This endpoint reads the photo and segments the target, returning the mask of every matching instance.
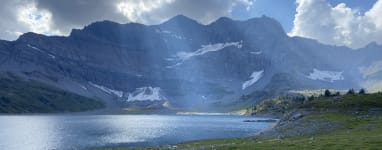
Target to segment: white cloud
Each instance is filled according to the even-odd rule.
[[[54,35],[59,34],[68,35],[73,28],[81,28],[93,22],[97,21],[108,20],[120,23],[133,22],[148,24],[158,24],[178,14],[182,14],[197,20],[202,23],[209,23],[222,16],[229,16],[238,9],[251,9],[255,0],[138,0],[50,0],[1,0],[0,4],[0,17],[3,21],[0,22],[0,39],[13,40],[17,38],[21,33],[30,32],[35,32],[45,34]]]
[[[37,7],[37,2],[29,0],[2,0],[0,7],[0,17],[2,20],[0,23],[0,39],[10,40],[14,40],[18,38],[22,34],[26,32],[34,32],[42,34],[51,35],[61,35],[62,33],[54,27],[53,14],[49,10],[43,9]]]
[[[365,16],[377,26],[375,27],[381,29],[382,27],[382,0],[378,0],[374,5],[369,11],[365,13]]]
[[[184,0],[159,0],[143,1],[127,0],[123,0],[116,3],[116,7],[118,11],[124,15],[129,21],[142,23],[147,24],[157,24],[166,20],[178,14],[182,14],[197,20],[202,23],[206,24],[211,22],[216,19],[223,16],[231,16],[233,9],[242,6],[249,10],[251,9],[253,4],[255,0],[195,0],[190,1]]]
[[[52,15],[49,11],[45,10],[41,10],[37,8],[35,3],[33,2],[26,5],[22,6],[20,6],[17,10],[17,21],[22,24],[23,24],[27,27],[29,31],[42,34],[53,35],[61,34],[62,33],[58,30],[53,29]],[[20,33],[19,31],[15,31],[16,35]]]
[[[355,48],[360,48],[374,41],[382,44],[382,0],[378,0],[370,10],[362,14],[358,10],[347,7],[345,3],[341,3],[336,6],[331,6],[326,0],[297,0],[297,6],[293,29],[289,35],[306,37],[316,39],[323,43],[337,45],[343,45]]]
[[[117,8],[120,13],[121,13],[130,20],[134,22],[137,22],[143,19],[144,19],[143,16],[145,13],[149,13],[154,10],[157,9],[159,9],[164,5],[170,4],[175,1],[173,0],[162,0],[142,1],[133,1],[129,0],[131,1],[122,1],[117,4]]]
[[[235,3],[234,1],[232,5],[233,7],[238,5],[242,5],[246,6],[246,10],[249,11],[252,7],[256,0],[237,0]]]

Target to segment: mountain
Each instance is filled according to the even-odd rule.
[[[37,113],[60,112],[71,112],[84,111],[103,108],[104,106],[100,101],[92,98],[88,98],[80,95],[69,92],[64,91],[59,89],[34,80],[25,80],[11,73],[0,73],[0,113]]]
[[[261,95],[266,97],[281,94],[289,90],[296,90],[326,88],[344,89],[353,88],[370,87],[376,90],[382,86],[382,46],[375,43],[356,50],[344,47],[325,45],[314,40],[298,37],[289,37],[278,22],[271,18],[264,16],[243,21],[239,21],[224,17],[208,25],[204,25],[185,16],[179,15],[161,24],[148,26],[136,23],[120,24],[109,21],[102,21],[93,23],[81,29],[73,29],[69,37],[53,36],[46,36],[27,32],[14,41],[0,41],[0,71],[19,74],[26,78],[40,81],[84,96],[101,98],[111,107],[128,107],[132,96],[143,92],[155,97],[180,108],[191,108],[211,104],[247,101],[255,102],[261,100]],[[140,101],[153,101],[148,98]]]

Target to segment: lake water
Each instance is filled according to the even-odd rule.
[[[243,120],[250,119],[264,119],[260,118],[237,116],[198,116],[176,115],[79,115],[75,116],[65,115],[23,115],[19,116],[15,115],[13,116],[0,116],[0,149],[9,150],[29,149],[33,150],[56,149],[76,149],[106,147],[121,147],[144,146],[152,146],[177,143],[186,141],[208,139],[224,138],[245,137],[254,135],[260,130],[268,127],[272,123],[253,123],[243,122]]]

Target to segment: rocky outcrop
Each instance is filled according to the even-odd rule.
[[[316,119],[309,119],[310,115],[311,116],[317,115],[317,112],[313,112],[305,110],[296,110],[288,113],[283,116],[273,127],[263,131],[258,134],[259,137],[264,137],[281,138],[296,136],[312,135],[314,134],[332,131],[342,127],[342,125],[340,122],[336,122],[324,120]]]

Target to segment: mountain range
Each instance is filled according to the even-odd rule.
[[[158,25],[147,25],[135,23],[121,24],[109,21],[102,21],[93,23],[81,29],[73,29],[69,36],[49,36],[33,33],[26,33],[22,35],[15,41],[0,41],[0,71],[14,74],[22,78],[35,80],[68,91],[84,96],[101,98],[109,107],[127,107],[136,102],[151,102],[165,106],[169,102],[172,106],[182,108],[194,108],[206,105],[257,102],[267,97],[284,94],[290,90],[305,90],[329,88],[333,89],[366,88],[370,91],[379,91],[382,87],[382,46],[372,42],[364,48],[354,49],[342,46],[325,45],[315,40],[299,37],[291,37],[286,34],[279,22],[267,16],[241,21],[223,17],[209,24],[205,25],[182,15],[178,15]]]

